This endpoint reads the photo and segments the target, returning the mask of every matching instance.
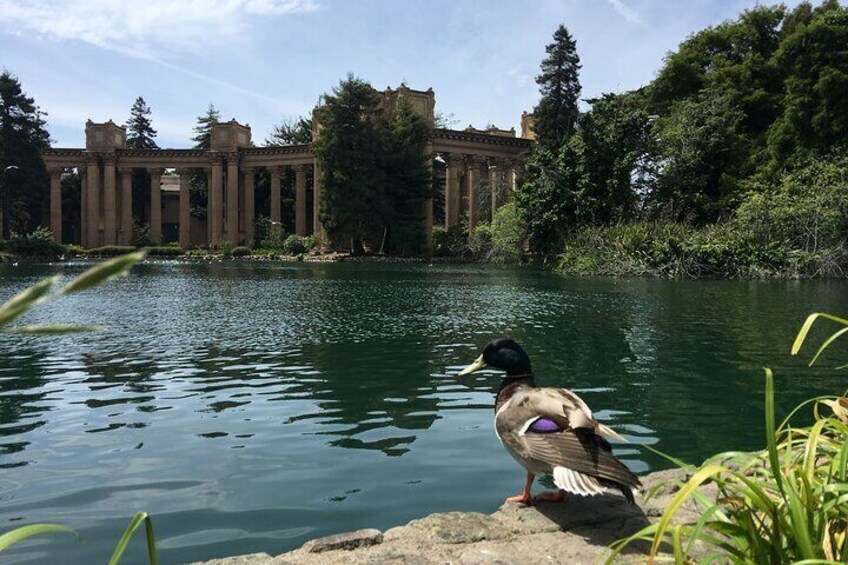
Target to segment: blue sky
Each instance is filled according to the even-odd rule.
[[[274,124],[283,118],[309,114],[321,94],[329,91],[350,71],[381,89],[404,82],[414,89],[435,89],[437,111],[455,117],[454,128],[494,126],[518,129],[521,110],[531,110],[539,97],[535,80],[545,47],[559,23],[565,24],[576,38],[582,65],[583,97],[635,88],[651,80],[670,51],[695,30],[721,22],[756,4],[755,0],[99,0],[0,0],[0,65],[19,77],[26,92],[48,113],[48,128],[57,147],[82,147],[85,120],[125,122],[135,97],[143,96],[152,109],[160,147],[191,147],[192,127],[212,102],[226,119],[234,118],[252,126],[254,141],[261,144]]]

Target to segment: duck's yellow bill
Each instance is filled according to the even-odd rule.
[[[486,363],[483,359],[483,357],[481,354],[473,363],[458,373],[458,376],[464,376],[484,368],[488,365]]]

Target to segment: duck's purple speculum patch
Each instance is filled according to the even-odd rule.
[[[552,420],[547,418],[540,417],[529,427],[529,431],[536,433],[552,433],[561,431],[560,427]]]

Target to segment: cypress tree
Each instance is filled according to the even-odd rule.
[[[151,110],[147,105],[143,98],[139,96],[135,101],[131,109],[131,113],[126,125],[128,133],[127,138],[127,147],[135,149],[144,149],[159,148],[154,140],[158,132],[152,128],[152,123],[150,118]]]
[[[220,118],[220,114],[213,104],[209,104],[206,114],[202,116],[197,116],[197,124],[193,129],[195,136],[190,139],[195,142],[194,149],[210,149],[211,145],[211,133],[212,125],[218,123]]]
[[[581,67],[576,49],[576,43],[567,29],[561,24],[554,34],[554,42],[546,47],[547,56],[541,63],[541,74],[535,79],[540,88],[541,98],[534,111],[535,128],[538,144],[552,151],[556,152],[574,132],[578,114],[577,102],[581,92],[578,73]]]

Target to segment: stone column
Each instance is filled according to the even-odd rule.
[[[479,206],[478,197],[478,186],[483,176],[482,171],[483,161],[478,157],[474,156],[470,156],[468,160],[468,225],[469,233],[473,233],[474,229],[478,222],[478,210]]]
[[[447,154],[446,159],[445,198],[445,229],[449,229],[458,223],[460,214],[460,174],[462,162],[458,156]]]
[[[428,254],[432,252],[433,248],[433,199],[430,198],[422,202],[422,212],[423,226],[425,237],[424,248],[424,252]],[[425,150],[428,174],[427,176],[428,182],[432,187],[432,171],[433,159],[432,146],[428,144]]]
[[[244,222],[245,244],[249,246],[253,245],[255,226],[255,169],[252,167],[246,167],[243,172],[244,180],[243,184],[244,188]]]
[[[227,188],[226,211],[226,239],[232,243],[237,245],[239,242],[239,203],[238,205],[239,193],[238,153],[230,153],[227,157]]]
[[[210,232],[210,247],[218,247],[222,241],[223,231],[223,167],[220,155],[214,155],[212,162],[212,166],[210,187],[208,197],[207,220],[210,225],[209,234]]]
[[[515,191],[515,162],[511,160],[505,162],[504,169],[504,185],[503,196],[501,204],[503,204],[511,200],[513,192]]]
[[[50,178],[50,228],[52,232],[54,241],[60,245],[62,242],[62,204],[61,183],[62,167],[56,167],[49,170]]]
[[[271,208],[270,213],[272,222],[276,222],[278,225],[281,220],[281,202],[280,181],[284,168],[276,166],[271,168],[270,175],[270,204]]]
[[[84,246],[91,248],[98,247],[100,244],[99,232],[100,216],[100,176],[99,165],[97,157],[93,155],[89,157],[87,165],[87,185],[86,206],[87,210],[86,219],[86,226],[83,228],[86,235]]]
[[[501,201],[502,197],[501,192],[503,189],[503,164],[501,160],[492,160],[490,164],[489,173],[489,184],[491,196],[491,216],[493,220],[497,210],[501,205]]]
[[[179,180],[179,239],[180,247],[184,249],[189,249],[191,245],[190,236],[191,231],[190,196],[190,186],[192,173],[191,169],[184,168],[178,170]]]
[[[120,170],[121,178],[121,215],[120,230],[121,236],[119,240],[121,245],[131,245],[133,236],[132,199],[132,168],[123,166]]]
[[[110,155],[105,158],[103,167],[104,173],[104,193],[103,204],[104,226],[104,234],[103,241],[104,245],[116,245],[117,217],[118,213],[117,206],[116,183],[116,164],[114,155]]]
[[[160,168],[149,168],[148,171],[150,178],[150,238],[155,245],[162,245],[162,215],[161,192],[161,176],[164,170]]]
[[[306,223],[307,219],[306,198],[306,183],[307,165],[300,164],[295,167],[295,234],[306,237],[307,233]]]
[[[87,247],[87,210],[88,206],[87,201],[88,197],[87,178],[87,169],[85,164],[80,164],[77,169],[80,180],[81,193],[80,204],[80,209],[79,240],[79,245],[83,247]]]
[[[322,239],[326,239],[324,230],[320,219],[321,197],[321,185],[322,173],[320,165],[317,158],[314,163],[313,186],[313,196],[314,200],[313,207],[313,234]]]

